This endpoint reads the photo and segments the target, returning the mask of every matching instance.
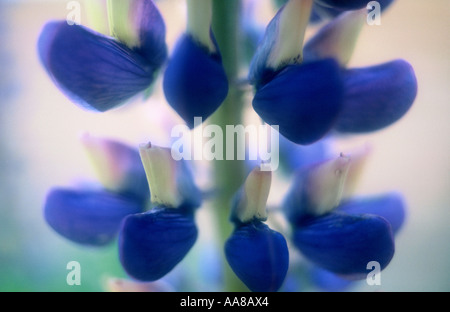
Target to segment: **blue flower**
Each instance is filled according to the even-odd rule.
[[[194,117],[200,117],[204,121],[215,112],[225,99],[228,93],[228,79],[222,64],[222,58],[211,27],[212,11],[212,3],[208,1],[187,1],[187,27],[185,33],[179,38],[164,74],[163,85],[164,93],[169,104],[184,120],[190,128],[194,128]]]
[[[345,167],[337,160],[331,160],[301,168],[297,174],[291,188],[284,201],[284,208],[288,219],[293,228],[292,240],[294,244],[304,256],[316,265],[328,271],[350,279],[357,279],[364,278],[367,274],[367,263],[374,261],[380,262],[380,268],[384,269],[392,259],[395,250],[394,235],[400,228],[404,221],[405,213],[405,204],[401,195],[397,193],[390,193],[372,197],[358,198],[341,198],[346,182]],[[332,178],[337,172],[343,173],[343,179]]]
[[[350,59],[357,37],[366,17],[366,13],[361,10],[344,12],[323,27],[303,46],[303,33],[307,23],[297,23],[291,15],[297,13],[302,19],[301,12],[305,12],[303,18],[309,17],[311,8],[301,2],[288,2],[278,12],[267,27],[264,38],[252,61],[249,78],[256,91],[253,101],[253,108],[265,122],[277,128],[283,136],[297,144],[311,144],[335,131],[342,133],[361,133],[379,130],[392,124],[404,116],[414,102],[417,92],[417,82],[414,71],[409,63],[403,60],[396,60],[375,66],[355,69],[347,69],[346,65]],[[340,3],[339,9],[355,9],[367,4],[359,1]],[[285,44],[289,39],[301,42]]]
[[[175,161],[172,157],[170,149],[162,148],[148,144],[140,147],[140,153],[151,191],[151,200],[154,208],[142,213],[129,215],[124,219],[119,236],[119,256],[122,266],[130,277],[142,281],[155,281],[166,275],[184,258],[196,241],[197,237],[197,228],[195,222],[195,209],[201,205],[201,194],[194,183],[191,173],[183,160]]]
[[[85,142],[95,164],[101,163],[99,174],[102,181],[103,177],[107,182],[97,189],[81,188],[57,187],[50,190],[46,198],[44,206],[44,216],[46,221],[57,233],[74,242],[85,245],[101,246],[111,243],[117,236],[122,221],[126,216],[144,211],[150,196],[149,190],[144,169],[140,160],[138,151],[118,141],[90,138],[86,138]]]
[[[123,104],[131,98],[149,88],[154,80],[157,72],[166,60],[167,52],[165,41],[165,27],[163,19],[152,1],[137,0],[132,2],[130,9],[139,14],[134,18],[136,42],[130,43],[124,39],[106,36],[80,25],[70,25],[65,21],[56,21],[47,23],[41,32],[38,42],[38,50],[41,61],[48,73],[55,83],[70,99],[88,109],[103,112]]]
[[[227,261],[240,280],[252,291],[260,292],[277,291],[283,283],[286,276],[289,264],[289,253],[286,241],[282,234],[269,228],[263,221],[267,220],[266,204],[271,182],[271,171],[262,171],[257,167],[248,176],[243,186],[234,196],[232,210],[231,219],[235,226],[233,233],[226,242],[224,248]]]

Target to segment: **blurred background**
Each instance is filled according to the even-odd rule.
[[[115,245],[98,250],[79,246],[60,237],[45,224],[42,213],[42,205],[48,190],[54,186],[71,186],[85,179],[96,180],[79,139],[84,132],[118,139],[136,146],[151,139],[155,144],[168,145],[171,126],[181,122],[165,102],[158,81],[153,96],[147,101],[136,100],[130,105],[102,114],[87,112],[72,103],[56,88],[40,65],[36,50],[36,43],[43,25],[51,19],[65,19],[68,13],[66,6],[69,1],[31,0],[13,1],[0,0],[0,291],[105,291],[105,281],[110,277],[125,277],[118,260]],[[381,26],[364,26],[350,66],[364,66],[401,58],[410,62],[416,70],[419,88],[418,96],[414,105],[404,118],[389,128],[372,134],[340,140],[337,147],[343,150],[368,143],[374,148],[357,191],[360,194],[374,194],[394,190],[403,192],[408,204],[407,222],[396,240],[396,254],[391,263],[382,273],[382,285],[375,288],[363,283],[353,290],[370,291],[450,291],[450,138],[450,64],[449,60],[450,38],[450,1],[397,0],[387,12],[383,13]],[[189,255],[190,275],[186,277],[189,290],[215,290],[205,286],[209,279],[214,279],[214,249],[219,246],[203,247],[197,244]],[[180,0],[159,0],[157,4],[166,21],[169,48],[184,27],[184,2]],[[82,286],[68,286],[66,264],[74,260],[80,262],[82,270]],[[200,213],[199,220],[202,239],[210,236],[211,226],[205,216]],[[259,23],[267,23],[271,17],[265,10],[260,10]],[[210,271],[196,269],[196,265],[211,262]],[[285,191],[281,186],[273,191],[275,197]],[[268,0],[260,0],[261,6],[269,7]],[[87,23],[82,13],[81,24]],[[173,275],[180,274],[181,269],[176,269]]]

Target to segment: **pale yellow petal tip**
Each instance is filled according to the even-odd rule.
[[[152,145],[151,141],[139,145],[139,152],[147,178],[150,190],[151,198],[151,202],[156,205],[163,205],[169,208],[177,208],[181,203],[182,198],[179,192],[177,183],[178,167],[172,155],[171,149]]]
[[[211,27],[212,17],[212,0],[187,0],[187,26],[186,32],[190,35],[203,46],[207,48],[210,53],[216,53],[216,47],[211,37],[210,31]]]
[[[272,179],[272,171],[264,171],[259,167],[255,167],[247,177],[245,183],[244,181],[243,193],[234,213],[241,222],[245,223],[255,219],[263,221],[267,220],[268,216],[266,206],[270,191]]]
[[[346,179],[342,197],[347,198],[351,197],[355,192],[361,180],[364,171],[368,161],[373,151],[372,146],[366,144],[366,145],[347,154],[352,158],[352,161],[347,174],[347,179]]]
[[[329,212],[338,206],[341,200],[349,168],[352,161],[350,157],[342,154],[338,158],[332,159],[324,162],[317,166],[313,167],[305,182],[309,190],[309,196],[311,203],[311,208],[313,210],[308,212],[317,215],[321,215]]]
[[[303,47],[305,35],[311,14],[313,1],[311,0],[290,0],[282,7],[278,23],[278,35],[273,48],[269,55],[267,62],[267,66],[274,69],[277,69],[283,66],[302,63],[303,59]]]

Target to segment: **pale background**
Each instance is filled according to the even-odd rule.
[[[78,139],[83,131],[121,139],[134,145],[151,140],[156,143],[167,144],[169,130],[174,123],[180,122],[158,92],[146,103],[141,102],[101,115],[84,111],[74,105],[53,85],[37,59],[36,42],[42,26],[50,19],[64,19],[67,13],[64,1],[0,1],[0,238],[0,291],[69,291],[102,289],[99,280],[120,271],[113,247],[102,250],[88,250],[67,242],[48,228],[42,217],[42,203],[49,188],[55,185],[70,185],[82,178],[94,178],[90,165]],[[397,0],[391,9],[382,16],[382,26],[365,26],[350,66],[370,65],[401,57],[408,60],[416,70],[419,87],[418,97],[413,107],[403,119],[387,129],[376,133],[341,142],[342,149],[368,143],[375,147],[358,190],[359,194],[370,194],[393,190],[401,191],[406,197],[409,208],[407,223],[398,236],[395,256],[388,268],[382,272],[382,285],[375,289],[363,285],[357,290],[372,291],[450,291],[450,228],[448,224],[450,220],[450,94],[449,90],[450,4],[449,0]],[[167,23],[168,39],[172,43],[183,26],[183,7],[179,0],[157,1]],[[83,269],[83,289],[66,286],[66,264],[72,260],[81,261]],[[210,226],[200,217],[202,235],[207,236]],[[202,252],[197,247],[190,260]],[[275,187],[275,197],[283,192]],[[162,121],[167,121],[165,129],[161,127]],[[261,16],[261,21],[268,21],[266,16]]]

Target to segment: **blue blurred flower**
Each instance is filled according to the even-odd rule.
[[[241,189],[234,195],[231,219],[235,226],[234,231],[225,244],[225,253],[227,261],[235,273],[250,290],[258,292],[277,291],[283,283],[287,273],[289,264],[289,253],[286,241],[282,234],[269,228],[263,221],[267,220],[266,205],[271,183],[271,171],[262,171],[258,167],[250,173]]]
[[[194,183],[192,175],[184,161],[175,161],[172,157],[170,149],[162,148],[148,144],[140,146],[140,153],[151,191],[151,202],[155,207],[145,212],[127,216],[122,225],[119,237],[119,257],[123,267],[130,276],[141,281],[156,281],[168,273],[184,258],[196,241],[197,237],[197,229],[194,218],[195,210],[201,205],[202,195]]]
[[[350,58],[360,30],[366,18],[366,10],[344,12],[324,26],[303,46],[303,36],[307,23],[296,22],[291,15],[298,14],[299,19],[309,17],[311,8],[301,2],[287,2],[278,12],[267,27],[264,39],[255,55],[251,65],[249,78],[256,90],[253,102],[254,109],[264,121],[273,126],[278,126],[282,135],[297,144],[310,144],[319,140],[332,131],[358,133],[378,130],[390,125],[404,116],[414,102],[417,92],[417,81],[411,65],[403,60],[397,60],[376,66],[347,70],[346,65]],[[342,9],[357,9],[367,2],[354,1],[338,7]],[[291,35],[293,40],[302,40],[297,44],[291,44],[286,49],[283,45]]]
[[[121,105],[134,96],[150,87],[155,78],[156,74],[166,59],[167,53],[165,41],[165,27],[164,22],[158,10],[152,1],[133,0],[129,9],[133,14],[134,28],[136,38],[134,43],[126,42],[124,38],[110,37],[99,33],[80,25],[70,25],[65,21],[55,21],[47,23],[40,34],[38,45],[38,50],[41,61],[48,73],[55,83],[70,99],[89,109],[103,112]]]
[[[98,189],[81,188],[57,187],[49,191],[44,204],[44,216],[47,223],[58,233],[69,240],[85,245],[101,246],[111,243],[117,236],[122,220],[128,215],[141,212],[145,210],[150,195],[145,173],[138,151],[122,143],[112,140],[88,138],[85,142],[95,164],[101,163],[99,174],[103,181],[102,174],[106,174],[106,182]]]
[[[348,279],[360,279],[367,276],[367,264],[371,261],[378,261],[382,270],[389,264],[395,252],[394,234],[397,233],[404,221],[405,213],[405,204],[401,195],[397,193],[388,193],[373,197],[357,198],[352,197],[342,199],[343,189],[347,183],[346,179],[351,161],[343,163],[343,155],[337,159],[328,160],[301,168],[297,173],[290,189],[285,198],[283,207],[289,221],[293,228],[293,240],[294,244],[304,256],[316,265],[326,270]],[[341,178],[336,177],[338,172]]]

